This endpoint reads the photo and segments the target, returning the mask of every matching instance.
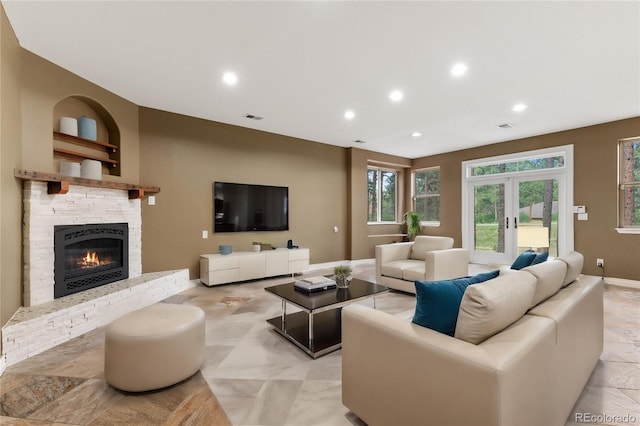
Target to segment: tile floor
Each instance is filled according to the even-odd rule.
[[[185,381],[161,391],[138,394],[121,393],[106,385],[103,374],[103,350],[104,328],[98,329],[8,368],[0,379],[0,423],[10,425],[194,424],[221,425],[362,425],[361,421],[341,404],[341,351],[313,360],[273,331],[265,320],[280,313],[281,301],[265,292],[264,287],[286,282],[286,277],[235,285],[210,288],[200,286],[169,298],[164,302],[193,304],[205,310],[207,319],[206,360],[200,372]],[[605,291],[605,347],[601,358],[566,425],[585,424],[576,419],[576,412],[610,416],[605,422],[588,424],[640,424],[640,292],[610,286]],[[413,309],[413,297],[395,292],[376,297],[376,309],[402,315]],[[353,273],[360,278],[374,280],[372,264],[359,264]],[[627,422],[611,422],[613,416],[627,416]]]

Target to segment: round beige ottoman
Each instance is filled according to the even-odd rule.
[[[122,316],[107,326],[105,341],[105,380],[112,386],[125,391],[138,392],[162,388],[180,382],[198,371],[204,360],[205,326],[205,315],[202,309],[194,306],[163,303],[158,303]]]

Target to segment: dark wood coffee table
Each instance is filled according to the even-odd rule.
[[[389,290],[387,287],[354,278],[348,289],[332,289],[309,293],[302,290],[296,289],[293,282],[265,288],[266,291],[282,299],[282,315],[267,320],[267,322],[274,326],[274,330],[301,349],[314,359],[341,348],[341,308],[349,304],[372,297],[375,309],[375,296]],[[286,309],[288,303],[302,310],[288,315]]]

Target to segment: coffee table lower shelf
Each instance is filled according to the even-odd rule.
[[[302,311],[286,315],[284,327],[281,316],[275,317],[267,320],[267,322],[274,326],[275,331],[293,343],[314,359],[341,348],[341,313],[342,309],[338,308],[315,314],[313,320],[313,329],[314,339],[309,341],[309,333],[308,329],[309,319],[309,313]]]

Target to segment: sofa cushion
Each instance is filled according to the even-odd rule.
[[[536,257],[536,253],[534,252],[525,251],[519,255],[513,263],[510,269],[520,270],[530,265],[531,263]]]
[[[584,261],[584,257],[581,253],[574,251],[557,258],[567,264],[567,270],[562,285],[563,288],[572,282],[579,276],[582,271]]]
[[[544,252],[540,253],[537,253],[536,255],[529,266],[534,265],[547,261],[549,254],[548,252]]]
[[[561,287],[566,274],[567,266],[565,263],[559,260],[554,260],[527,267],[521,270],[530,273],[536,277],[537,281],[535,289],[535,293],[531,302],[531,307],[535,306],[555,294]]]
[[[460,304],[467,286],[483,282],[496,277],[498,274],[498,270],[490,272],[450,280],[430,281],[415,281],[416,295],[416,304],[415,313],[413,319],[414,323],[437,331],[452,336],[454,335]]]
[[[407,268],[419,266],[422,265],[423,274],[424,276],[424,262],[408,259],[404,260],[398,260],[389,262],[381,265],[381,274],[385,276],[401,279],[403,279],[403,271]]]
[[[403,270],[403,274],[402,279],[409,281],[421,281],[425,280],[425,263],[420,260],[420,265],[413,265],[408,267]]]
[[[520,272],[497,277],[478,285],[469,285],[464,292],[459,311],[454,336],[458,338],[474,344],[478,344],[501,331],[522,317],[530,307],[533,296],[535,292],[536,280],[534,276],[528,273],[520,271]]]
[[[410,258],[417,260],[425,260],[426,254],[429,251],[449,249],[453,247],[454,238],[447,237],[425,236],[416,236],[411,252]]]

